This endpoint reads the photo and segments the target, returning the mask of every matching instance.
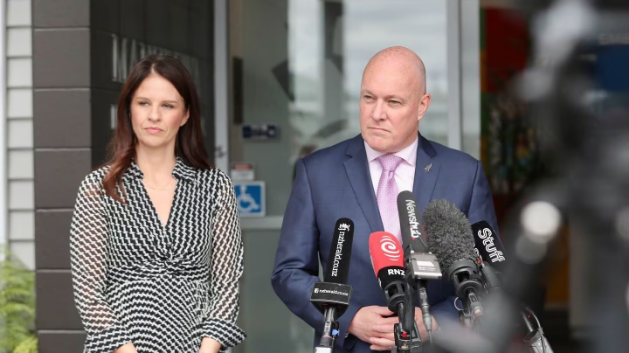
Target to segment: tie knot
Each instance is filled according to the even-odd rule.
[[[396,169],[402,161],[403,160],[401,157],[391,154],[386,154],[377,158],[381,165],[383,169],[383,170],[391,172],[396,170]]]

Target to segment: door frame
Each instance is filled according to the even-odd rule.
[[[462,51],[462,46],[476,45],[480,62],[480,30],[478,23],[479,10],[480,5],[479,0],[465,0],[466,4],[462,7],[462,0],[448,0],[446,9],[447,27],[448,109],[448,146],[455,149],[461,149],[463,145],[463,118],[480,125],[480,66],[477,64],[477,72],[463,72]],[[229,0],[214,0],[214,7],[214,81],[215,125],[214,129],[215,139],[215,166],[229,174],[229,146],[231,106],[229,93],[231,89],[229,82],[230,63]],[[257,218],[241,218],[241,226],[243,230],[280,230],[284,216],[268,216]],[[464,80],[471,79],[478,80],[477,89],[473,92],[465,91]],[[463,111],[463,104],[464,94],[467,101],[478,101],[477,109]],[[470,44],[462,42],[462,31],[466,31],[466,41],[471,37],[479,39]],[[479,156],[481,151],[465,151],[475,156]],[[471,17],[476,16],[476,21],[464,20]]]

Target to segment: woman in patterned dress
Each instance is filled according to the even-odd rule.
[[[240,343],[244,338],[244,333],[236,324],[239,308],[239,280],[243,271],[243,247],[234,191],[230,179],[221,171],[210,166],[202,133],[198,96],[191,75],[179,61],[171,57],[152,55],[140,61],[131,72],[121,92],[117,112],[117,125],[110,146],[110,159],[105,165],[86,176],[79,188],[71,228],[71,262],[75,301],[87,334],[84,353],[216,353]]]

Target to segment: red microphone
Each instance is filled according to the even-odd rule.
[[[386,268],[401,268],[404,272],[404,256],[402,248],[397,238],[388,232],[380,231],[371,234],[369,240],[369,248],[372,265],[376,276],[380,277],[379,272]]]
[[[390,311],[400,313],[401,303],[403,307],[405,293],[407,286],[405,279],[404,254],[401,246],[396,237],[389,233],[381,231],[372,233],[369,240],[369,250],[373,268],[379,282],[381,288],[384,290],[387,301],[387,305]]]

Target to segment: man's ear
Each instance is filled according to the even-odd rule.
[[[417,115],[418,122],[422,119],[429,107],[431,102],[431,95],[429,94],[424,94],[421,98],[419,103],[418,110],[418,117]]]

